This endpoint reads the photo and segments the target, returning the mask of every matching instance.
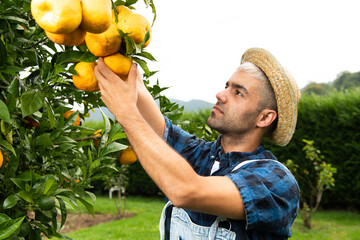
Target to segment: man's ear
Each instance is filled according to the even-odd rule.
[[[267,109],[263,109],[260,113],[258,119],[256,127],[264,128],[270,126],[273,121],[275,121],[275,120],[277,116],[277,112],[274,110]]]

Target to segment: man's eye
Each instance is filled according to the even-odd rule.
[[[242,93],[238,91],[236,91],[236,95],[242,96]]]

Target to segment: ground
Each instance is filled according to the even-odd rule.
[[[125,215],[103,214],[94,214],[93,218],[91,214],[78,214],[68,213],[67,219],[65,224],[63,228],[60,232],[62,233],[66,233],[85,228],[102,223],[114,220],[119,220],[119,219],[132,217],[136,215],[135,213],[126,213]]]

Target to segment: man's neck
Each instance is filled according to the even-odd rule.
[[[224,153],[231,152],[252,152],[256,150],[260,145],[262,140],[255,137],[248,137],[250,136],[244,137],[233,136],[225,135],[225,134],[221,136],[221,145],[223,149]]]

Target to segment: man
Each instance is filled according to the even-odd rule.
[[[255,48],[245,52],[239,68],[226,83],[225,89],[216,94],[217,101],[208,120],[208,125],[222,134],[216,142],[205,142],[190,135],[174,125],[168,119],[163,117],[156,104],[145,87],[135,64],[131,68],[128,79],[122,81],[104,65],[100,58],[95,69],[95,75],[99,82],[103,101],[122,126],[144,169],[169,199],[164,208],[159,225],[161,239],[287,239],[291,234],[290,228],[298,212],[299,196],[299,188],[292,174],[268,151],[262,146],[262,140],[266,135],[276,143],[283,146],[289,142],[294,132],[297,115],[297,104],[300,98],[299,90],[292,78],[269,52],[263,49]]]

